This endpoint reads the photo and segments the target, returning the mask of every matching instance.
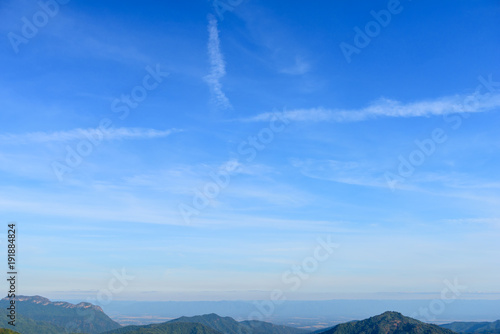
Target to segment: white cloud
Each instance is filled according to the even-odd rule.
[[[365,108],[349,110],[345,109],[333,109],[321,108],[299,109],[281,112],[281,117],[294,121],[299,121],[320,122],[324,121],[337,122],[351,122],[362,121],[382,117],[400,117],[404,118],[415,117],[426,117],[443,115],[455,113],[474,112],[486,112],[500,107],[500,94],[480,94],[477,92],[469,95],[459,95],[444,97],[432,100],[426,100],[408,103],[403,103],[399,101],[383,98],[377,100]],[[267,121],[271,120],[276,113],[267,112],[243,120],[251,122]]]
[[[50,132],[34,132],[22,134],[0,134],[0,143],[19,144],[38,142],[40,143],[49,142],[60,142],[93,138],[100,140],[135,139],[148,139],[165,137],[173,133],[180,132],[181,130],[174,129],[162,130],[135,128],[118,128],[103,130],[96,128],[83,129],[79,128],[73,130]]]
[[[219,32],[217,26],[217,19],[212,15],[210,15],[208,29],[209,35],[208,50],[211,69],[210,74],[205,77],[205,80],[208,84],[210,88],[214,102],[219,107],[223,109],[228,109],[232,107],[228,99],[222,90],[222,86],[219,80],[226,75],[225,64],[220,48]]]

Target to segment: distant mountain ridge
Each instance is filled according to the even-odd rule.
[[[222,317],[216,314],[213,313],[204,315],[189,317],[181,317],[168,322],[181,322],[200,323],[216,330],[224,334],[305,334],[310,332],[305,330],[297,328],[280,325],[276,325],[268,322],[258,321],[243,321],[239,322],[230,317]]]
[[[459,333],[473,333],[496,334],[500,334],[500,320],[492,322],[455,322],[447,324],[441,325],[441,327],[449,329]]]
[[[34,304],[45,305],[52,305],[70,309],[81,308],[88,308],[93,309],[100,312],[104,312],[101,307],[90,303],[83,302],[76,304],[72,304],[67,302],[59,301],[52,302],[47,298],[38,295],[32,296],[24,296],[20,295],[22,296],[17,296],[16,300],[19,302],[29,302]],[[3,298],[2,300],[7,300],[7,298]]]
[[[46,298],[39,296],[18,296],[16,303],[17,315],[15,328],[7,324],[7,308],[10,299],[4,298],[0,300],[0,328],[0,334],[6,333],[35,334],[73,334],[77,333],[98,334],[313,334],[317,333],[326,334],[440,334],[467,333],[500,334],[500,320],[493,322],[456,322],[439,326],[422,322],[395,312],[385,312],[381,314],[367,319],[343,323],[336,326],[313,332],[302,329],[253,320],[238,321],[230,317],[222,317],[214,313],[188,317],[182,317],[162,323],[139,326],[127,326],[123,327],[108,317],[99,306],[84,302],[76,304],[60,301],[53,302]]]
[[[384,312],[386,313],[363,320],[340,324],[320,333],[323,334],[453,334],[454,332],[448,329],[440,327],[436,325],[424,323],[412,318],[403,316],[403,315],[397,312]]]
[[[206,331],[206,327],[215,332],[206,334],[306,334],[310,332],[308,331],[296,328],[279,325],[275,325],[271,323],[259,321],[245,321],[239,322],[230,317],[222,317],[214,313],[204,315],[189,317],[181,317],[164,323],[144,326],[127,326],[120,329],[107,332],[104,334],[121,334],[125,333],[130,334],[143,333],[194,334],[199,334],[200,331]],[[199,324],[204,327],[188,328],[191,332],[193,330],[197,333],[181,333],[180,331],[184,324]]]
[[[137,326],[135,325],[123,327],[119,329],[113,330],[101,334],[222,334],[222,333],[207,326],[203,325],[199,323],[192,323],[180,322],[176,323],[166,322],[165,323],[145,325],[141,326]]]
[[[89,303],[85,303],[73,304],[65,302],[52,302],[48,299],[40,296],[17,296],[16,301],[17,314],[20,327],[16,326],[16,330],[23,334],[30,334],[31,328],[39,326],[40,330],[32,333],[41,334],[53,334],[78,332],[92,334],[97,334],[106,331],[116,329],[121,327],[121,325],[109,318],[100,307]],[[9,299],[3,298],[0,302],[0,309],[5,309],[9,304]]]

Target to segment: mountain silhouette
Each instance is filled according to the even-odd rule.
[[[424,323],[412,318],[403,316],[403,315],[397,312],[385,312],[383,314],[359,321],[354,321],[337,325],[325,331],[321,332],[323,334],[453,334],[454,332],[448,329],[440,327],[436,325]]]

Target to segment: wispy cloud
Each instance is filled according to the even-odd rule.
[[[365,108],[348,110],[349,109],[329,109],[321,107],[317,108],[291,110],[282,112],[281,117],[294,121],[300,121],[319,122],[323,121],[338,122],[352,122],[361,121],[383,117],[396,117],[400,118],[437,116],[455,113],[474,112],[486,112],[500,107],[500,94],[480,94],[478,92],[468,95],[458,95],[443,97],[432,100],[426,100],[408,103],[398,101],[385,98],[381,98],[375,101]],[[249,122],[269,121],[275,117],[276,113],[267,112],[242,120]]]
[[[500,218],[460,218],[456,219],[446,219],[442,221],[453,224],[466,224],[464,225],[474,224],[472,225],[481,224],[489,225],[492,227],[500,227]]]
[[[123,178],[124,182],[120,187],[129,188],[141,188],[151,192],[161,192],[163,197],[167,192],[176,196],[188,195],[189,201],[208,184],[214,182],[213,175],[228,175],[228,185],[220,188],[221,196],[217,198],[211,198],[211,205],[237,208],[241,208],[242,198],[253,205],[262,205],[263,203],[286,206],[302,206],[312,202],[312,196],[305,192],[285,184],[274,181],[275,170],[268,166],[260,164],[242,164],[232,159],[220,164],[178,165],[172,168],[152,173],[135,175]],[[236,166],[231,172],[227,172],[224,166],[230,165]],[[107,188],[114,187],[109,185],[102,185]]]
[[[208,49],[209,57],[211,68],[210,74],[205,77],[205,80],[208,84],[210,88],[214,102],[219,108],[228,109],[232,107],[228,99],[222,90],[222,86],[220,82],[220,79],[225,76],[226,72],[224,59],[220,49],[220,45],[219,32],[217,26],[217,20],[213,15],[209,15],[209,21],[208,30],[209,34]]]
[[[346,184],[372,187],[389,188],[384,175],[384,167],[374,162],[362,161],[363,162],[349,161],[343,161],[323,159],[291,159],[290,164],[297,169],[306,177]],[[456,192],[442,192],[438,193],[434,190],[437,186],[441,189],[483,190],[491,189],[495,190],[500,188],[500,183],[478,178],[467,174],[452,172],[422,172],[405,181],[405,184],[398,184],[398,189],[423,192],[427,192],[444,196],[465,196],[465,193],[460,194]]]
[[[350,161],[322,160],[306,159],[307,160],[292,159],[291,162],[292,166],[298,169],[304,176],[316,179],[324,180],[354,185],[378,187],[387,187],[387,186],[382,177],[380,172],[371,169],[369,164]]]
[[[295,62],[292,66],[284,68],[279,72],[290,75],[302,75],[307,73],[310,69],[310,64],[300,57],[295,57]]]
[[[414,176],[414,182],[425,184],[438,184],[443,187],[450,188],[468,190],[466,189],[475,190],[488,190],[486,189],[495,190],[500,189],[500,182],[494,179],[487,179],[465,173],[460,173],[452,171],[446,172],[430,172],[422,173]]]
[[[91,138],[97,140],[108,140],[131,139],[148,139],[164,137],[168,136],[173,133],[180,132],[181,130],[175,129],[161,130],[137,128],[119,128],[104,130],[96,128],[82,129],[78,128],[74,130],[50,132],[36,132],[20,134],[0,134],[0,144],[4,143],[14,144],[54,142],[62,142],[67,141],[87,139]]]

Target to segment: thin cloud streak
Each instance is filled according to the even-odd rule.
[[[323,107],[306,109],[299,109],[281,112],[281,117],[286,118],[292,121],[317,122],[327,121],[332,122],[355,122],[384,117],[402,118],[417,117],[426,117],[443,115],[455,113],[465,113],[486,112],[500,107],[500,94],[483,94],[475,93],[470,95],[458,95],[440,98],[432,100],[426,100],[409,103],[403,103],[399,101],[383,98],[377,100],[367,107],[360,109],[347,110],[343,109],[328,109]],[[269,121],[276,116],[276,112],[266,112],[247,119],[241,120],[247,122],[254,122]]]
[[[282,69],[280,72],[285,74],[292,75],[303,75],[309,72],[310,68],[311,68],[310,64],[305,61],[300,57],[295,57],[295,62],[293,66]]]
[[[383,178],[382,173],[374,170],[366,163],[360,163],[352,161],[321,160],[307,159],[305,160],[293,159],[290,162],[292,166],[298,169],[306,177],[322,180],[354,185],[375,187],[388,188],[387,184]]]
[[[225,76],[226,72],[224,59],[220,49],[220,45],[219,32],[217,26],[217,20],[213,15],[209,15],[209,21],[208,30],[209,34],[208,51],[211,68],[210,74],[204,78],[210,88],[214,102],[217,106],[223,109],[228,109],[232,108],[231,104],[222,90],[222,86],[220,82],[220,79]]]
[[[120,128],[104,130],[96,128],[83,129],[78,128],[74,130],[50,132],[36,132],[21,134],[6,134],[0,135],[0,143],[18,144],[31,143],[35,142],[39,143],[54,142],[62,142],[94,138],[98,140],[143,139],[150,139],[164,137],[168,136],[173,133],[180,132],[181,130],[175,129],[161,130],[137,128]]]

